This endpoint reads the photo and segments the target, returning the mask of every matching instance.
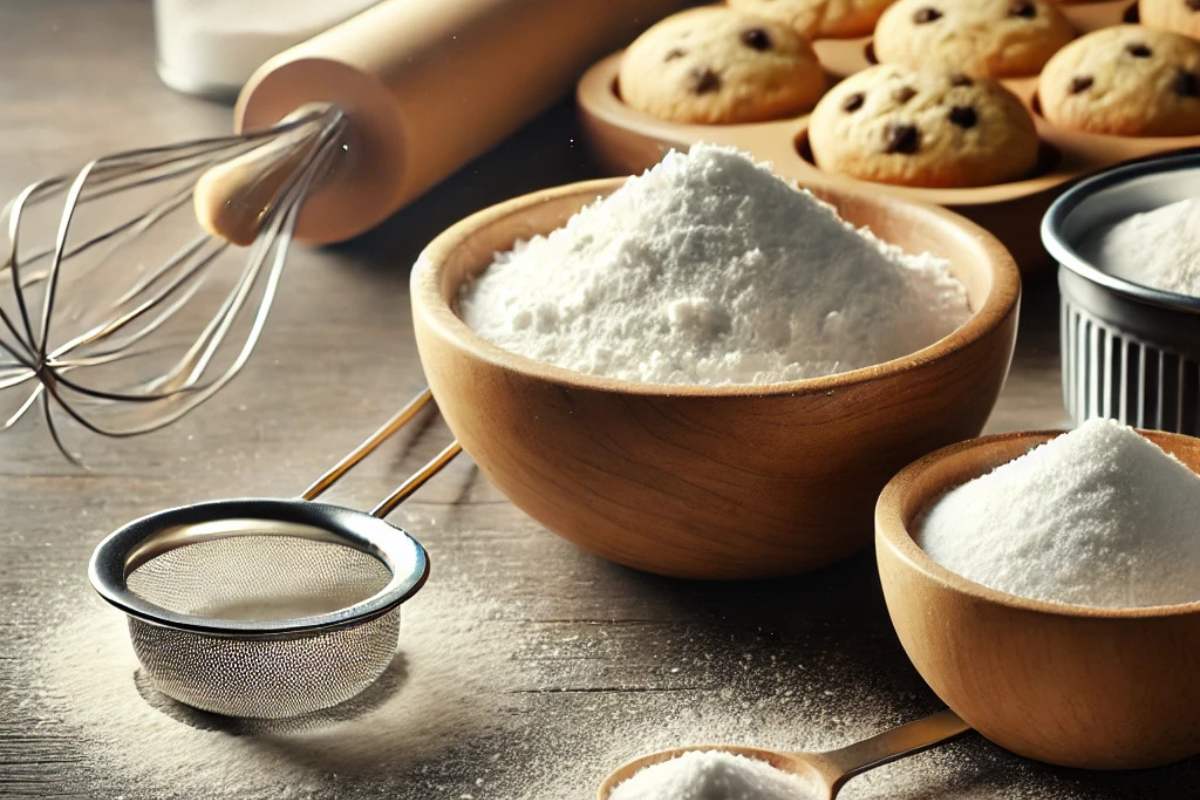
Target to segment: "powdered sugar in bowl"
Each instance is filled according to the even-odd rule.
[[[1200,753],[1200,601],[1182,602],[1200,595],[1200,587],[1186,582],[1140,590],[1142,602],[1170,602],[1174,605],[1111,606],[1108,598],[1120,598],[1135,586],[1104,585],[1105,576],[1096,576],[1095,585],[1062,591],[1087,571],[1076,562],[1087,561],[1096,569],[1117,569],[1128,555],[1119,546],[1092,553],[1028,553],[1034,535],[1019,543],[1021,559],[1046,555],[1038,575],[1008,575],[1012,591],[1050,596],[1029,586],[1040,583],[1059,596],[1085,599],[1091,605],[1018,596],[963,577],[940,564],[918,545],[925,513],[951,490],[1007,464],[1056,436],[1056,432],[1032,432],[983,437],[938,450],[905,468],[883,490],[876,511],[876,549],[882,583],[892,621],[908,655],[927,683],[958,715],[987,738],[1020,755],[1060,765],[1100,770],[1154,767]],[[1043,493],[1027,491],[1027,512],[1032,524],[1047,525],[1046,539],[1061,527],[1061,541],[1080,540],[1094,550],[1100,542],[1065,530],[1072,512],[1037,502]],[[1195,471],[1200,471],[1200,440],[1176,434],[1142,431],[1141,435]],[[1083,502],[1122,492],[1095,479],[1102,465],[1079,463]],[[1177,541],[1187,536],[1184,530],[1153,531],[1167,517],[1157,509],[1146,515],[1145,528],[1134,522],[1116,535],[1129,539],[1157,532]],[[1165,552],[1143,563],[1142,581],[1176,581],[1181,570],[1159,568]],[[1180,482],[1142,475],[1158,484],[1158,497],[1145,497],[1130,471],[1132,502],[1157,503]],[[1003,476],[1010,487],[1029,477],[1047,476],[1044,462]],[[1125,469],[1146,470],[1143,458],[1127,458]],[[1084,508],[1080,513],[1107,519],[1106,509]],[[983,526],[963,525],[960,532],[968,539]],[[1079,433],[1095,434],[1096,420]],[[1194,493],[1184,508],[1198,503]]]
[[[833,375],[755,385],[695,385],[628,380],[570,370],[513,353],[478,335],[456,313],[461,288],[516,242],[555,230],[585,205],[616,190],[626,179],[608,179],[559,187],[521,197],[480,212],[447,230],[426,248],[412,274],[412,298],[418,347],[430,386],[449,425],[489,479],[517,505],[552,531],[610,560],[647,571],[683,577],[728,579],[792,574],[832,562],[865,547],[871,536],[870,512],[879,489],[898,468],[925,452],[979,433],[1005,379],[1015,337],[1020,283],[1015,263],[990,234],[950,212],[895,199],[841,191],[817,192],[848,220],[909,251],[946,257],[970,299],[970,318],[959,327],[914,353]]]

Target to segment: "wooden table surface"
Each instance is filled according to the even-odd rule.
[[[430,585],[407,607],[400,654],[384,680],[355,705],[296,724],[242,724],[191,711],[158,695],[140,679],[119,616],[96,601],[83,573],[89,553],[101,536],[124,521],[172,504],[231,495],[291,495],[424,384],[410,331],[407,270],[424,242],[467,213],[523,191],[597,175],[580,143],[571,107],[564,103],[378,229],[352,243],[320,250],[296,247],[268,331],[248,371],[219,398],[165,432],[129,441],[76,439],[91,469],[73,469],[52,449],[40,424],[26,424],[0,438],[0,608],[0,795],[105,798],[212,797],[355,797],[566,800],[587,797],[608,767],[635,753],[676,742],[738,739],[797,748],[832,747],[937,708],[891,633],[869,557],[794,580],[716,586],[665,580],[624,570],[579,552],[513,509],[462,457],[392,518],[423,539],[433,557]],[[130,0],[6,0],[0,4],[0,197],[103,152],[227,131],[230,109],[169,92],[155,78],[149,4]],[[1136,774],[1089,774],[1027,763],[973,735],[851,783],[843,796],[882,798],[1147,798],[1200,796],[1200,761]],[[988,429],[996,431],[1064,425],[1058,389],[1056,289],[1044,279],[1027,283],[1017,361]],[[439,447],[448,433],[432,415],[338,488],[339,502],[368,504]]]

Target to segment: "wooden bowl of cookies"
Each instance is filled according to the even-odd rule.
[[[980,432],[1007,374],[1015,337],[1021,280],[1013,260],[996,239],[970,222],[940,208],[841,189],[815,190],[848,220],[905,249],[943,256],[966,289],[972,314],[966,323],[935,343],[903,358],[827,377],[763,385],[702,386],[649,384],[582,374],[514,354],[477,335],[456,313],[460,289],[518,240],[555,230],[585,205],[614,191],[625,179],[603,179],[536,192],[477,213],[445,231],[424,250],[411,276],[416,340],[429,384],[451,429],[491,482],[534,519],[585,549],[618,563],[663,575],[711,579],[738,579],[793,574],[844,558],[870,543],[872,509],[877,492],[897,469],[925,452]]]
[[[1132,3],[1124,0],[1059,5],[1050,0],[955,2],[912,0],[876,4],[872,18],[841,29],[840,39],[821,28],[838,29],[838,19],[802,20],[791,12],[811,4],[753,0],[731,0],[725,15],[742,15],[713,26],[705,47],[692,50],[667,25],[649,31],[634,45],[641,53],[639,69],[621,77],[621,52],[599,62],[580,79],[576,94],[587,140],[601,164],[618,174],[640,171],[659,160],[664,150],[704,142],[732,145],[748,151],[802,184],[866,189],[947,207],[979,223],[1000,238],[1027,273],[1052,266],[1037,237],[1039,220],[1055,197],[1072,181],[1115,164],[1200,145],[1200,44],[1177,34],[1127,24]],[[794,103],[789,113],[776,114],[751,102],[756,85],[781,81],[777,67],[755,67],[784,55],[741,41],[747,30],[762,28],[774,43],[774,25],[785,21],[815,37],[811,44],[830,87],[819,101]],[[653,84],[661,102],[652,108],[624,95],[634,82]],[[705,117],[670,112],[700,105],[726,112]],[[651,53],[670,60],[651,70]],[[807,61],[794,55],[791,67],[802,72]],[[722,102],[722,93],[742,97],[738,103]],[[768,23],[745,12],[777,16]],[[720,16],[721,6],[700,10]],[[945,30],[963,32],[957,40]]]
[[[1194,677],[1200,666],[1200,602],[1130,608],[1103,608],[1027,599],[980,585],[938,564],[918,545],[915,534],[923,512],[948,490],[991,471],[1056,436],[1058,432],[1030,432],[984,437],[951,446],[922,458],[897,474],[882,492],[876,508],[876,551],[881,581],[891,619],[905,651],[929,686],[951,709],[988,739],[1019,755],[1059,765],[1093,769],[1131,769],[1162,765],[1200,753],[1200,684]],[[1200,471],[1200,440],[1175,434],[1140,432],[1194,471]]]

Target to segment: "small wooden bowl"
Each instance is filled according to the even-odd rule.
[[[918,352],[882,364],[830,377],[759,386],[710,387],[650,385],[580,374],[509,353],[472,332],[453,310],[461,286],[517,240],[556,229],[586,203],[617,189],[625,178],[585,182],[536,192],[481,211],[445,231],[425,249],[413,270],[411,291],[417,344],[428,381],[448,424],[488,478],[519,507],[550,529],[609,560],[660,574],[694,578],[730,579],[792,574],[833,562],[869,544],[872,506],[887,478],[917,456],[980,432],[1005,379],[1015,339],[1020,282],[1013,259],[989,233],[948,211],[897,199],[842,190],[819,190],[846,218],[911,251],[930,251],[948,258],[968,291],[975,313],[959,330]]]
[[[1096,769],[1140,768],[1163,765],[1200,752],[1200,602],[1181,605],[1120,609],[1100,609],[1026,599],[984,587],[938,565],[915,543],[908,526],[943,492],[1018,457],[1059,432],[1033,432],[984,437],[948,447],[923,458],[901,471],[882,492],[876,510],[876,549],[882,585],[893,624],[910,659],[937,695],[956,713],[986,737],[1016,754],[1059,765]],[[1200,471],[1200,440],[1176,434],[1141,432],[1196,471]]]

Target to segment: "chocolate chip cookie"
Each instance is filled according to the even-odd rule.
[[[791,116],[811,109],[827,86],[825,74],[809,42],[782,23],[717,5],[689,10],[663,20],[642,34],[623,54],[619,75],[621,98],[632,107],[665,120],[688,123],[744,123]]]
[[[880,15],[894,0],[728,0],[730,5],[748,12],[779,20],[789,25],[797,32],[809,38],[826,37],[846,37],[863,36],[870,33]]]
[[[810,121],[808,136],[815,161],[822,169],[865,180],[910,186],[961,187],[1000,183],[1028,176],[1036,165],[1039,142],[1032,117],[1016,96],[996,81],[940,70],[915,70],[902,65],[875,65],[840,82],[820,101]]]
[[[1200,43],[1180,34],[1152,30],[1131,24],[1097,30],[1068,45],[1051,59],[1040,77],[1038,95],[1043,115],[1055,126],[1085,132],[1133,136],[1200,135]]]
[[[1180,33],[1200,40],[1200,0],[1139,0],[1138,6],[1140,22],[1150,28]]]
[[[875,29],[874,50],[879,61],[918,67],[929,66],[951,68],[973,76],[999,78],[1037,74],[1050,57],[1076,35],[1074,29],[1058,8],[1046,0],[900,0],[884,13]]]

